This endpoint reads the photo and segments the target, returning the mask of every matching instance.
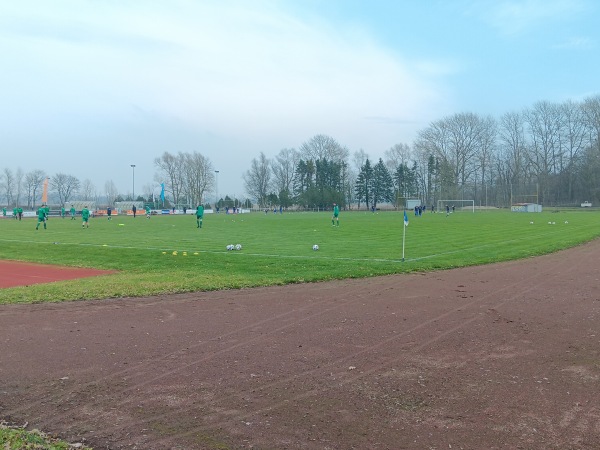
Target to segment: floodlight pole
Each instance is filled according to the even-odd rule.
[[[134,164],[129,165],[132,167],[132,199],[134,203],[135,201],[135,169],[136,165]]]

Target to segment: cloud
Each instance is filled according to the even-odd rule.
[[[427,78],[438,63],[431,61],[427,73],[420,62],[403,61],[381,47],[363,30],[350,26],[339,26],[312,19],[300,20],[270,2],[197,2],[179,1],[166,5],[145,3],[138,11],[128,3],[85,4],[68,11],[47,7],[43,1],[35,14],[18,14],[6,32],[14,37],[13,59],[30,78],[29,101],[39,98],[55,107],[97,114],[129,115],[135,107],[164,113],[222,133],[266,132],[280,121],[303,122],[314,126],[324,121],[342,122],[366,116],[396,116],[425,110],[440,94],[432,79]]]
[[[478,6],[474,7],[479,10],[479,12],[484,21],[485,21],[505,35],[517,35],[531,30],[541,26],[548,27],[553,22],[560,22],[580,14],[588,8],[586,0],[503,0],[496,2],[491,2],[490,8]]]
[[[554,48],[558,49],[588,50],[594,49],[596,46],[596,42],[590,38],[582,37],[573,37],[561,43],[555,45]]]

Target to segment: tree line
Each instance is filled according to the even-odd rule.
[[[298,149],[284,148],[270,160],[264,153],[253,159],[243,176],[246,191],[259,207],[275,207],[328,208],[333,203],[371,208],[385,202],[403,206],[404,199],[416,198],[433,205],[439,199],[457,199],[474,200],[476,205],[506,206],[518,202],[537,202],[548,206],[577,204],[585,200],[595,202],[600,201],[600,94],[580,101],[569,100],[561,103],[542,101],[520,111],[504,113],[499,119],[472,113],[457,113],[435,121],[419,132],[413,144],[399,143],[384,152],[384,157],[374,160],[362,149],[352,152],[330,136],[318,134],[303,143]],[[57,173],[50,177],[42,170],[27,172],[5,168],[0,174],[0,199],[7,205],[24,205],[33,208],[39,200],[44,181],[49,177],[49,191],[55,203],[64,204],[74,199],[93,200],[101,198],[109,205],[122,200],[156,201],[154,194],[157,185],[163,186],[166,204],[194,206],[206,202],[207,193],[215,191],[215,171],[211,161],[199,152],[174,154],[167,152],[154,159],[156,184],[143,186],[142,196],[120,195],[113,181],[107,181],[100,193],[89,180],[80,180],[71,174]],[[243,204],[240,200],[228,198],[217,201],[227,206]]]
[[[457,113],[435,121],[419,132],[412,145],[400,143],[385,151],[384,157],[373,161],[363,149],[355,151],[350,159],[350,151],[330,136],[317,135],[302,144],[299,149],[284,148],[271,160],[262,153],[251,161],[250,167],[243,175],[246,191],[262,207],[282,206],[287,207],[294,205],[306,208],[323,208],[333,204],[375,207],[382,202],[403,205],[405,198],[417,198],[428,204],[435,204],[437,200],[463,199],[474,200],[476,205],[508,206],[517,202],[533,202],[549,205],[574,205],[586,200],[600,201],[600,95],[577,102],[570,100],[560,103],[541,101],[521,111],[504,113],[499,119],[470,113]]]
[[[214,188],[214,172],[210,160],[198,152],[171,154],[166,152],[160,157],[154,159],[156,170],[154,177],[157,183],[144,185],[139,195],[120,193],[113,180],[106,181],[103,189],[98,190],[89,179],[81,180],[73,175],[61,172],[51,175],[42,170],[36,169],[25,173],[20,167],[15,171],[5,167],[0,174],[0,203],[10,206],[23,206],[32,210],[41,203],[44,182],[48,181],[49,204],[62,205],[74,200],[90,201],[110,205],[123,201],[135,201],[147,203],[155,203],[157,207],[181,205],[195,206],[205,200],[206,193]],[[242,206],[239,200],[227,197],[221,201],[224,207]],[[165,201],[155,192],[160,186],[164,186]]]

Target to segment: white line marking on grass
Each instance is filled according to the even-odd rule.
[[[290,259],[319,259],[328,260],[351,261],[377,262],[388,263],[401,263],[414,262],[469,251],[478,250],[498,245],[498,242],[463,248],[455,250],[411,258],[400,259],[369,258],[334,257],[326,256],[292,255],[270,254],[229,251],[219,251],[194,249],[182,250],[178,248],[144,247],[140,247],[100,244],[59,242],[51,241],[0,239],[0,242],[47,244],[65,245],[133,250],[159,251],[163,252],[184,251],[191,253],[195,252],[215,255],[224,254],[230,255],[260,257]],[[530,240],[532,236],[527,236],[501,242],[508,244],[525,240]],[[546,236],[556,234],[552,232],[536,235],[536,237],[542,238]]]

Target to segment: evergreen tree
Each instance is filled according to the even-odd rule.
[[[392,178],[381,157],[373,169],[373,175],[371,185],[371,197],[372,205],[376,207],[378,202],[394,202],[393,182]]]
[[[365,162],[361,168],[356,182],[355,188],[356,198],[360,206],[361,201],[366,204],[367,210],[370,206],[371,198],[371,189],[373,174],[373,169],[370,162],[368,157]]]

